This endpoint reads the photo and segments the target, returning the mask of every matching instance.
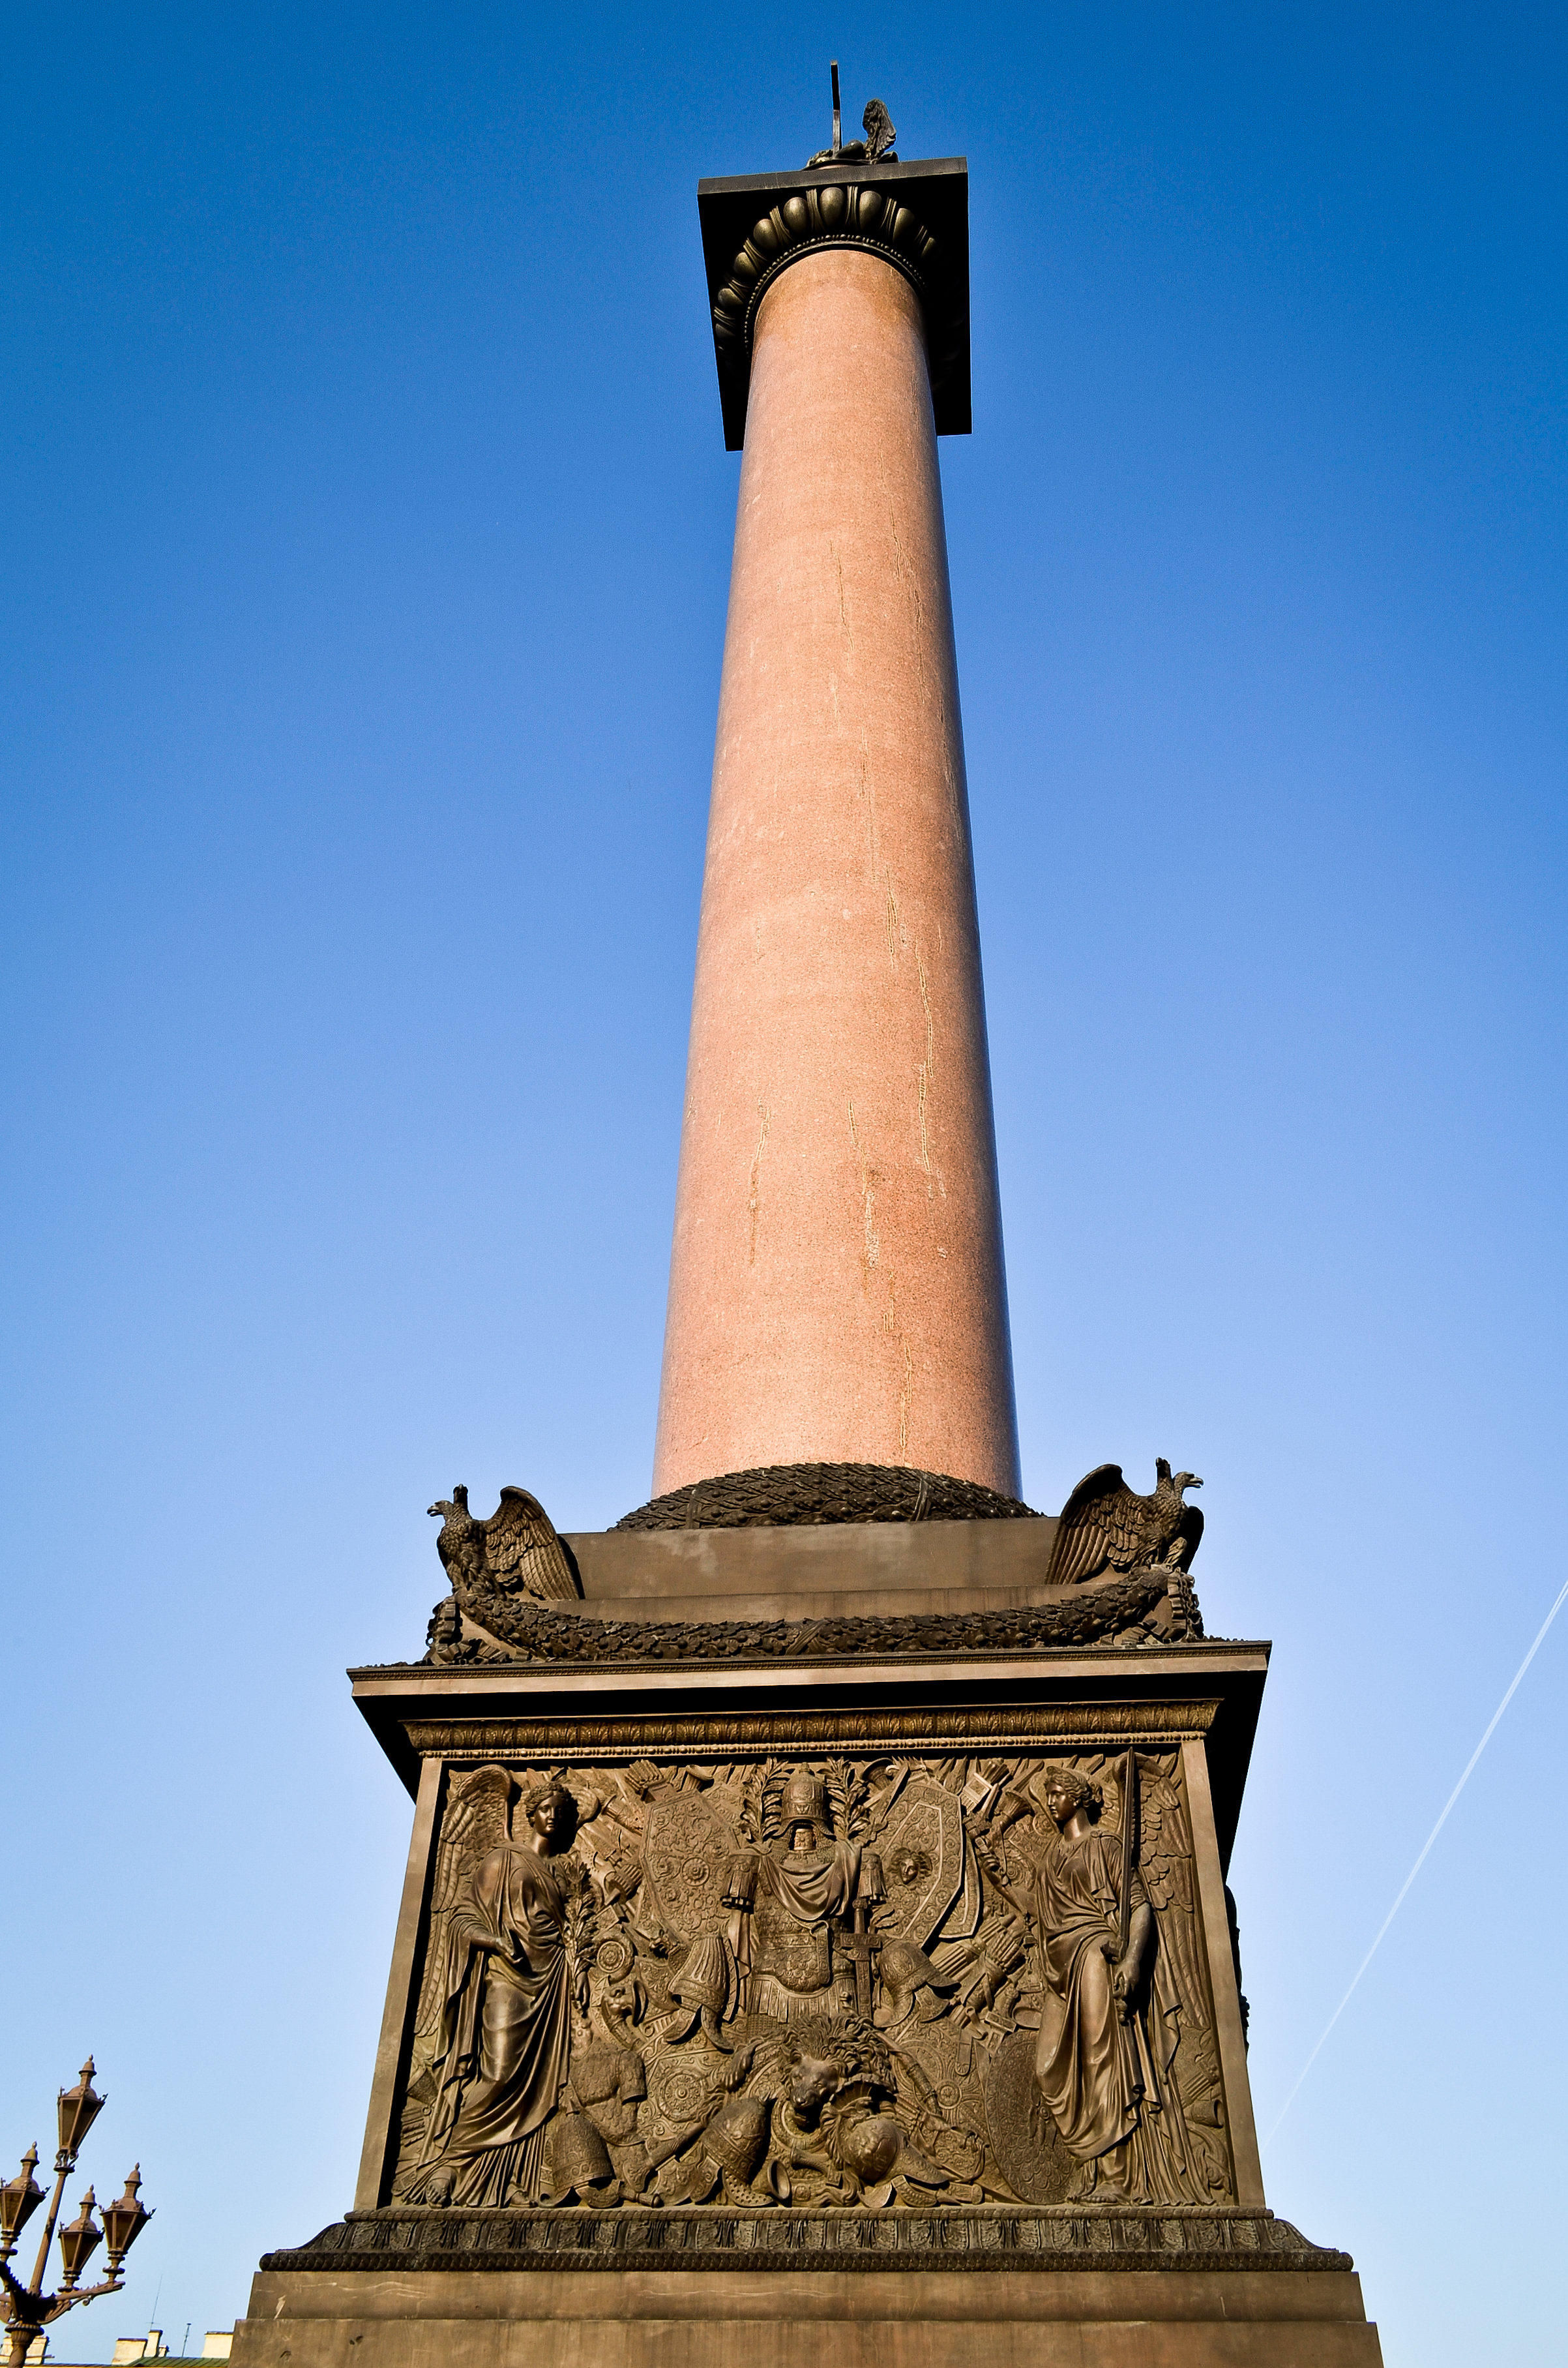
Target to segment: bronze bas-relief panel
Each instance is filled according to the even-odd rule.
[[[1237,2198],[1181,1753],[1159,1733],[1131,1750],[1085,1733],[1080,1706],[1076,1747],[969,1737],[970,1750],[916,1753],[878,1743],[835,1754],[719,1744],[710,1725],[706,1756],[634,1757],[574,1728],[580,1757],[562,1766],[515,1749],[475,1765],[476,1734],[440,1737],[468,1762],[445,1769],[395,2119],[390,2202],[448,2210],[765,2207],[789,2214],[1086,2203],[1226,2206]],[[506,1740],[551,1737],[555,1725],[516,1722]],[[1210,1704],[1182,1706],[1187,1731],[1207,1725]]]

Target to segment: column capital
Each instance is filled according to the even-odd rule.
[[[755,321],[765,291],[790,263],[824,248],[852,248],[876,255],[900,272],[920,295],[925,316],[937,434],[969,434],[971,427],[967,159],[952,158],[870,165],[833,165],[784,176],[760,175],[699,180],[698,197],[727,450],[743,449]]]

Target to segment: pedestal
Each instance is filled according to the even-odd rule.
[[[355,2210],[303,2244],[267,2255],[235,2345],[235,2368],[424,2367],[718,2368],[739,2354],[773,2368],[906,2359],[923,2368],[1162,2368],[1165,2362],[1365,2363],[1381,2357],[1350,2261],[1269,2213],[1259,2171],[1224,1875],[1267,1668],[1267,1645],[1202,1638],[1191,1599],[1150,1571],[1062,1588],[1047,1579],[1055,1523],[1037,1519],[571,1536],[578,1602],[521,1607],[507,1640],[465,1626],[442,1660],[353,1672],[354,1697],[416,1800],[413,1835]],[[1107,1867],[1127,1827],[1158,1946],[1133,2015],[1164,2123],[1119,2154],[1109,2191],[1064,2144],[1036,2078],[1052,1922],[1034,1873],[1062,1840],[1044,1804],[1063,1770],[1091,1791]],[[533,1987],[509,1981],[480,1940],[528,1922]],[[485,2070],[538,2110],[497,2117]]]

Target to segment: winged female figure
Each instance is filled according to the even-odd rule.
[[[993,1875],[993,1887],[1031,1921],[1039,1940],[1044,1989],[1034,2080],[1069,2152],[1082,2166],[1078,2195],[1083,2200],[1192,2203],[1210,2199],[1191,2164],[1182,2105],[1171,2077],[1179,2025],[1179,2000],[1163,1952],[1153,1907],[1139,1871],[1123,1867],[1124,1837],[1100,1826],[1096,1788],[1073,1769],[1052,1767],[1039,1783],[1055,1834],[1033,1861],[1028,1887],[1019,1896]]]
[[[562,1782],[551,1778],[526,1795],[524,1838],[504,1837],[483,1857],[464,1892],[448,1913],[439,1974],[439,2025],[432,2067],[436,2092],[418,2163],[406,2189],[409,2200],[491,2207],[540,2194],[546,2124],[554,2114],[568,2077],[573,1989],[568,1948],[569,1884],[554,1861],[569,1850],[576,1833],[579,1805]]]

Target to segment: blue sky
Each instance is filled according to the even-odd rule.
[[[158,2208],[124,2296],[64,2323],[57,2353],[103,2360],[120,2331],[232,2321],[258,2253],[335,2218],[351,2195],[409,1810],[347,1699],[345,1663],[417,1655],[440,1577],[424,1507],[454,1481],[534,1487],[562,1528],[605,1525],[647,1494],[705,807],[738,461],[722,450],[694,201],[698,176],[793,165],[826,136],[826,59],[892,107],[903,154],[971,159],[976,433],[942,448],[984,939],[1026,1490],[1044,1508],[1107,1457],[1144,1477],[1161,1452],[1204,1473],[1209,1531],[1196,1573],[1210,1629],[1277,1643],[1235,1867],[1260,2123],[1269,2125],[1565,1574],[1551,1507],[1563,1493],[1564,35],[1546,9],[799,10],[775,28],[719,10],[347,8],[80,10],[12,23],[4,122],[4,1036],[6,1078],[7,1902],[0,2169],[36,2135],[90,2044],[110,2100],[83,2167],[103,2191],[139,2155]],[[1356,2256],[1396,2368],[1553,2358],[1564,2072],[1551,2040],[1565,1921],[1552,1861],[1568,1621],[1548,1641],[1365,1981],[1265,2155],[1274,2208]]]

